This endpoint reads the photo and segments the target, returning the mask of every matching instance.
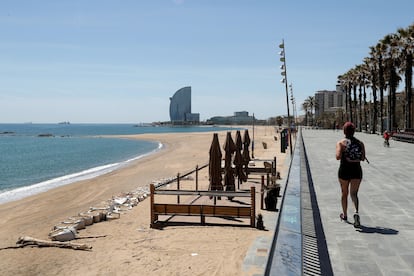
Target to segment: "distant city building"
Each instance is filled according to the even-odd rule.
[[[345,110],[346,102],[346,96],[345,92],[341,91],[341,90],[340,86],[337,86],[337,90],[335,91],[322,90],[315,93],[315,117],[317,117],[323,114],[324,113],[335,113],[338,109],[342,109]]]
[[[246,111],[240,111],[238,112],[234,112],[234,116],[232,117],[239,118],[245,118],[249,117],[249,113]]]
[[[234,116],[217,116],[213,117],[208,120],[208,123],[213,124],[228,124],[243,125],[247,124],[249,125],[253,123],[253,116],[249,116],[249,113],[246,111],[241,111],[239,112],[234,112]]]
[[[200,113],[191,113],[191,87],[187,86],[182,88],[175,92],[175,94],[170,99],[170,119],[173,124],[188,124],[199,123],[200,119]]]

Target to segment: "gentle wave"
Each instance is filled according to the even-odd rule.
[[[149,152],[135,157],[122,162],[114,163],[96,167],[92,168],[79,172],[59,177],[35,184],[6,191],[0,192],[0,204],[18,200],[26,197],[44,192],[54,188],[62,186],[76,182],[89,179],[94,178],[98,176],[103,175],[126,166],[132,162],[140,159],[144,157],[152,154],[158,151],[163,148],[163,144],[159,142],[158,144],[158,148]]]

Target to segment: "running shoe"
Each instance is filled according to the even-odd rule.
[[[356,228],[360,228],[361,224],[360,223],[360,218],[358,213],[357,213],[355,214],[354,215],[354,227]]]

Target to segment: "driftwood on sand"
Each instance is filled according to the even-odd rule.
[[[26,236],[22,236],[24,237],[19,237],[17,243],[16,241],[16,246],[14,246],[3,248],[0,249],[8,249],[21,248],[27,246],[49,247],[68,248],[68,249],[81,250],[88,250],[88,251],[92,249],[92,246],[87,245],[85,244],[81,244],[66,242],[49,241],[37,239],[32,237]]]

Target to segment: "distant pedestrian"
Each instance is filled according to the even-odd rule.
[[[362,142],[354,137],[355,127],[351,122],[346,122],[343,127],[345,137],[336,143],[336,159],[341,161],[338,172],[338,176],[341,187],[342,194],[341,198],[342,212],[340,215],[341,220],[347,221],[348,194],[349,192],[355,209],[354,220],[354,227],[360,227],[359,206],[358,192],[362,178],[362,170],[360,162],[365,160],[365,148],[363,142]]]
[[[391,135],[390,134],[387,130],[385,130],[383,135],[384,141],[384,146],[385,146],[389,147],[390,146],[389,144],[389,140]]]

